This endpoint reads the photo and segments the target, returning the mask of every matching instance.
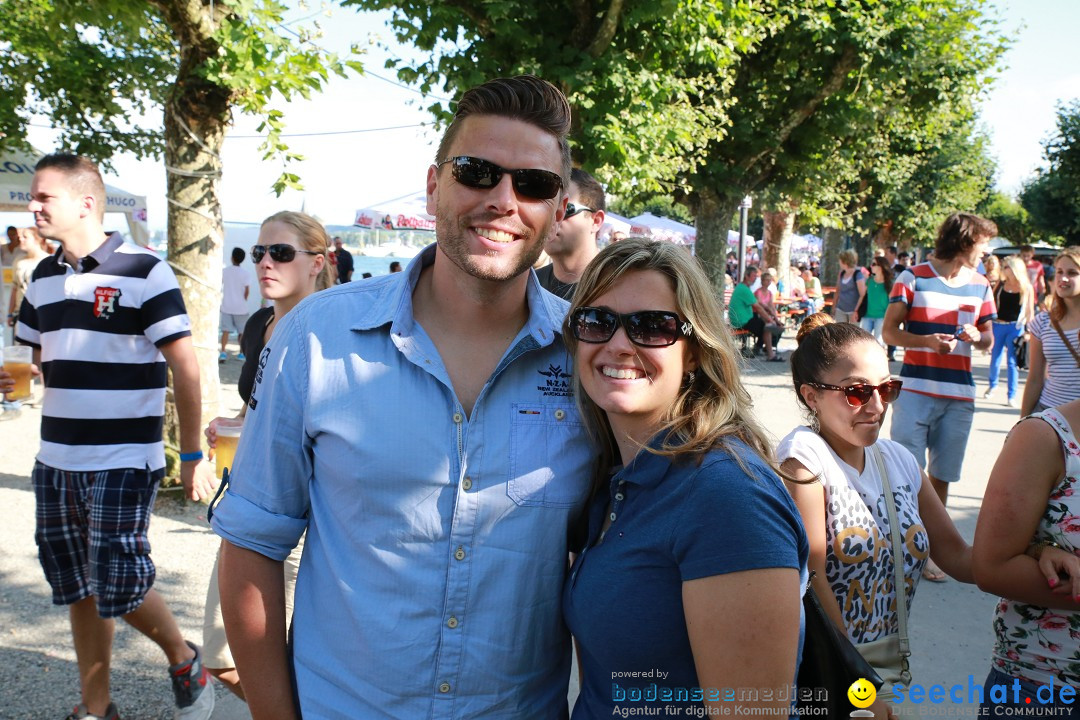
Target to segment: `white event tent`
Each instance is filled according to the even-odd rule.
[[[35,165],[43,153],[8,150],[0,154],[0,212],[25,212],[29,201],[29,193]],[[121,213],[126,215],[131,238],[139,245],[146,246],[150,240],[147,222],[147,205],[145,196],[138,196],[106,184],[106,213]]]

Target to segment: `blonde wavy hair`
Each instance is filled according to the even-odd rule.
[[[319,291],[329,288],[332,283],[329,256],[330,239],[324,227],[318,220],[302,212],[290,211],[281,211],[270,216],[263,221],[262,226],[276,221],[291,228],[296,234],[299,242],[303,249],[320,254],[324,259],[323,266],[316,277],[315,290]]]
[[[1011,255],[1001,260],[1001,276],[1004,280],[1004,270],[1008,269],[1021,287],[1021,296],[1025,305],[1034,305],[1035,299],[1034,290],[1031,284],[1030,279],[1023,261],[1019,255]],[[992,255],[989,257],[997,257]]]
[[[681,246],[640,238],[631,238],[605,247],[589,264],[579,282],[572,300],[571,313],[606,292],[630,272],[657,271],[667,277],[675,294],[678,313],[693,325],[692,333],[685,339],[695,350],[699,365],[692,382],[685,382],[655,433],[665,438],[660,448],[647,447],[647,451],[676,460],[699,462],[708,451],[718,448],[731,450],[726,440],[738,437],[779,473],[768,437],[753,415],[751,398],[741,381],[737,350],[715,292],[696,260]],[[618,451],[613,432],[604,411],[586,395],[576,370],[573,379],[574,392],[586,426],[601,449],[597,474],[606,473],[616,462]],[[568,320],[564,338],[570,353],[577,354],[578,342],[569,329]]]
[[[1060,298],[1056,292],[1051,288],[1052,299],[1049,311],[1050,318],[1056,323],[1060,323],[1067,311],[1065,301]],[[1080,267],[1080,246],[1069,246],[1064,248],[1054,259],[1054,266],[1059,271],[1061,270],[1057,266],[1059,261],[1065,257]]]

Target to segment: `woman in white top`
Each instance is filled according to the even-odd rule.
[[[891,485],[903,542],[903,573],[906,583],[905,603],[909,606],[928,556],[955,579],[973,583],[970,550],[910,452],[902,446],[878,436],[889,405],[899,394],[900,381],[892,380],[884,349],[868,332],[853,324],[835,322],[820,312],[806,319],[798,334],[799,347],[790,357],[797,399],[811,415],[810,427],[800,426],[782,440],[776,453],[784,471],[797,480],[787,485],[803,517],[810,544],[809,569],[815,573],[811,582],[827,613],[877,669],[889,688],[900,680],[898,652],[883,658],[882,649],[898,632],[893,557],[887,504],[873,452],[880,452]],[[874,709],[878,717],[887,718],[888,705],[879,699]]]
[[[1054,262],[1055,272],[1052,303],[1049,312],[1039,313],[1029,327],[1029,371],[1021,405],[1021,417],[1052,407],[1056,407],[1080,398],[1080,247],[1072,246],[1063,249]]]

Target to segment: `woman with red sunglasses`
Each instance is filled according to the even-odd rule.
[[[879,718],[887,717],[888,706],[881,698],[896,682],[910,682],[906,658],[901,652],[901,613],[907,611],[928,556],[953,577],[964,582],[973,582],[970,547],[963,539],[911,453],[902,446],[879,436],[888,406],[899,395],[901,381],[892,380],[885,350],[870,333],[854,324],[836,322],[821,312],[808,318],[798,332],[798,348],[790,357],[796,397],[810,415],[810,425],[798,427],[782,440],[776,452],[783,471],[796,480],[787,485],[803,517],[810,544],[810,569],[814,574],[812,582],[824,609],[886,681],[874,710]],[[898,610],[891,516],[897,517],[905,592]],[[892,489],[893,507],[888,507],[884,479]]]

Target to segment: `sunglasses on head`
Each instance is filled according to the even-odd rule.
[[[595,209],[580,205],[577,205],[573,203],[568,203],[566,207],[566,211],[563,219],[565,220],[583,212],[595,212]]]
[[[509,170],[484,159],[468,156],[455,156],[437,163],[436,167],[440,168],[450,162],[453,177],[461,184],[474,189],[489,189],[498,185],[504,174],[510,173],[514,190],[524,197],[541,200],[551,199],[557,196],[563,186],[562,178],[556,173],[540,169],[523,169]]]
[[[311,255],[320,255],[321,253],[296,248],[288,244],[282,243],[267,246],[263,245],[254,245],[250,251],[251,257],[254,264],[260,263],[264,256],[268,253],[272,261],[279,263],[288,263],[294,260],[298,252]]]
[[[676,313],[665,311],[654,311],[648,310],[625,314],[620,314],[602,308],[582,307],[575,310],[567,320],[573,336],[581,342],[596,344],[608,342],[621,325],[631,342],[642,347],[664,347],[672,345],[681,337],[689,336],[692,332],[692,325],[687,321],[682,321]]]
[[[889,404],[897,400],[903,384],[901,380],[891,380],[878,385],[874,385],[863,383],[846,386],[838,386],[812,382],[806,383],[812,387],[820,389],[840,391],[844,393],[847,403],[852,407],[860,407],[869,402],[876,390],[880,396],[881,400],[884,404]]]

